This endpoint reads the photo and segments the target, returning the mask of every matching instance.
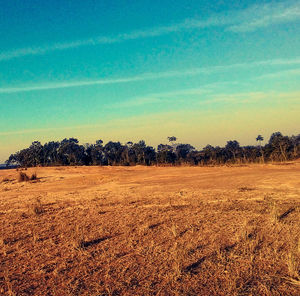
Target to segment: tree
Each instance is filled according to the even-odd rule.
[[[258,135],[256,139],[257,142],[258,140],[260,147],[261,145],[261,143],[264,139],[262,135]]]
[[[172,146],[164,144],[159,144],[157,148],[158,153],[159,152],[163,151],[172,150]]]
[[[104,147],[102,145],[103,141],[102,140],[98,140],[97,139],[96,144],[89,145],[87,146],[85,151],[86,157],[86,161],[84,161],[88,164],[97,165],[105,165],[106,163],[105,155],[104,151]]]
[[[128,141],[126,144],[126,147],[127,145],[130,149],[133,145],[133,142],[132,141]]]
[[[58,156],[59,160],[62,165],[81,165],[85,164],[85,156],[86,156],[85,152],[85,148],[81,145],[77,144],[80,142],[76,139],[74,138],[70,138],[68,139],[66,138],[62,140],[58,149]]]
[[[133,143],[132,141],[128,141],[125,146],[124,148],[123,157],[123,163],[126,165],[135,165],[137,161],[134,149],[133,148]]]
[[[146,160],[145,155],[146,147],[147,147],[145,142],[144,140],[140,140],[139,142],[132,145],[132,150],[134,151],[136,159],[136,162],[139,164],[146,164]]]
[[[56,142],[52,141],[45,144],[44,144],[43,148],[44,158],[44,165],[48,166],[49,165],[59,164],[58,163],[58,153],[57,151],[59,147],[59,142]]]
[[[18,165],[24,167],[62,165],[134,165],[139,164],[143,165],[162,164],[170,164],[189,163],[194,165],[201,164],[205,165],[210,164],[224,164],[228,162],[235,162],[239,161],[250,162],[255,162],[261,158],[265,161],[286,161],[290,159],[295,159],[300,156],[300,135],[294,136],[283,136],[279,131],[272,134],[268,143],[262,146],[263,136],[258,134],[255,141],[259,142],[259,146],[241,146],[236,140],[228,141],[225,147],[215,147],[208,145],[199,151],[189,144],[173,144],[178,139],[174,136],[168,137],[170,144],[161,144],[157,146],[157,150],[148,145],[142,140],[137,143],[127,142],[124,146],[119,142],[109,142],[103,147],[103,140],[97,140],[95,144],[88,144],[80,145],[76,138],[66,138],[61,141],[52,141],[42,145],[39,141],[35,141],[28,147],[10,155],[6,163],[8,165]]]
[[[265,138],[261,135],[258,135],[256,139],[257,142],[259,142],[259,144],[261,155],[262,161],[264,164],[264,155],[263,150],[261,144],[261,143],[264,139]]]
[[[31,165],[29,166],[35,166],[42,165],[44,164],[43,153],[43,145],[38,141],[34,141],[29,148],[29,156]]]
[[[274,157],[277,159],[286,161],[287,159],[287,152],[290,147],[292,147],[292,145],[291,141],[288,136],[283,136],[280,132],[276,132],[272,134],[269,140],[269,148],[271,148],[271,158],[274,159]]]
[[[231,141],[227,141],[227,143],[225,147],[225,149],[229,151],[232,155],[234,160],[234,162],[236,162],[236,158],[238,151],[239,153],[240,147],[239,142],[235,140]]]
[[[96,145],[98,146],[102,146],[103,142],[100,138],[99,140],[96,140]]]
[[[295,158],[296,158],[300,156],[299,154],[300,148],[300,134],[299,134],[296,136],[293,135],[290,139],[292,144],[292,157]]]
[[[122,153],[124,148],[121,144],[120,142],[116,142],[110,141],[104,147],[104,151],[107,158],[108,164],[109,165],[115,165],[120,164],[122,157]]]
[[[189,153],[195,149],[192,145],[188,144],[179,144],[176,148],[176,153],[178,162],[179,161],[186,161],[186,159]]]
[[[176,142],[177,140],[178,139],[174,136],[171,136],[167,138],[170,143],[175,144],[172,142]]]
[[[146,165],[149,166],[153,164],[154,162],[155,164],[156,158],[156,153],[154,148],[150,146],[146,146],[144,150],[144,157],[145,161],[144,159]]]
[[[177,157],[173,150],[172,146],[163,144],[159,144],[157,148],[157,163],[170,164],[175,164],[176,159]]]
[[[206,145],[203,149],[203,155],[204,161],[205,163],[209,163],[212,164],[216,159],[216,155],[215,148],[212,146],[208,144],[209,145]]]

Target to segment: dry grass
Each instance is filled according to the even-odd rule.
[[[30,180],[29,176],[25,173],[23,172],[19,172],[18,178],[18,182],[22,182],[29,181]]]
[[[30,180],[33,181],[38,180],[37,175],[37,173],[35,172],[31,175]]]
[[[33,213],[37,215],[39,215],[43,213],[44,211],[44,209],[40,198],[38,197],[37,196],[34,203],[33,203],[31,208]]]
[[[25,173],[21,171],[20,173],[19,171],[18,178],[18,182],[36,181],[38,181],[39,180],[37,176],[37,173],[35,172],[34,171],[30,177]]]
[[[118,167],[110,168],[86,167],[70,168],[37,168],[40,182],[0,182],[0,295],[210,295],[300,295],[300,289],[300,163],[294,163],[288,166],[258,165],[245,167],[179,168],[147,168],[143,167],[125,168]],[[13,171],[2,171],[0,177],[4,178]],[[8,179],[18,179],[18,171]],[[29,176],[34,173],[28,168]]]

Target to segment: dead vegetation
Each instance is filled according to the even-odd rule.
[[[44,211],[44,209],[40,198],[38,196],[35,200],[35,201],[32,205],[32,212],[37,215],[39,215],[43,213]]]
[[[21,171],[20,173],[19,171],[18,178],[18,182],[23,182],[34,181],[38,180],[37,175],[37,173],[35,172],[30,175],[32,176],[29,176],[25,173]]]
[[[242,168],[93,168],[63,168],[59,171],[54,168],[38,169],[39,176],[47,176],[47,182],[33,184],[25,188],[22,183],[0,183],[0,294],[9,295],[211,295],[300,295],[300,239],[299,164],[293,166],[261,166]],[[11,186],[9,191],[1,191],[2,186]]]
[[[25,173],[24,172],[20,172],[18,176],[18,182],[25,182],[30,180],[29,176]]]

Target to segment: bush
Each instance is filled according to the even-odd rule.
[[[37,173],[35,172],[31,175],[30,180],[37,180]]]
[[[30,178],[29,177],[26,173],[20,172],[18,177],[18,181],[21,182],[29,181]]]
[[[22,172],[19,172],[18,181],[20,182],[24,182],[38,180],[37,175],[37,173],[36,172],[31,175],[31,177],[29,177],[26,173]]]

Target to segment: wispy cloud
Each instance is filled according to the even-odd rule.
[[[278,102],[298,102],[299,100],[300,91],[281,92],[271,91],[259,91],[255,92],[249,91],[250,92],[228,93],[217,93],[209,95],[207,100],[197,102],[199,105],[206,104],[224,103],[224,102],[232,104],[256,104],[257,102],[262,100],[269,101],[273,104],[277,101]]]
[[[28,129],[9,131],[0,131],[0,136],[8,136],[22,134],[34,134],[43,132],[60,131],[66,131],[73,130],[86,129],[97,128],[101,126],[99,125],[82,125],[78,126],[74,126],[54,127],[46,128],[32,129]]]
[[[279,71],[266,74],[261,75],[256,78],[257,79],[266,79],[275,78],[279,78],[283,76],[296,76],[300,75],[300,68],[295,68],[297,69],[292,69]]]
[[[10,93],[25,92],[38,91],[55,89],[68,88],[87,86],[95,85],[114,84],[132,82],[149,79],[153,79],[151,75],[145,74],[145,75],[129,77],[129,78],[108,79],[92,80],[88,81],[84,80],[80,81],[68,81],[43,84],[29,86],[17,87],[0,88],[0,93]]]
[[[111,109],[128,108],[154,104],[169,103],[173,103],[175,98],[177,105],[180,101],[182,103],[186,102],[186,99],[189,98],[189,102],[191,102],[193,97],[199,98],[199,96],[205,95],[210,93],[218,87],[226,85],[232,85],[238,83],[235,81],[230,81],[226,82],[219,82],[202,85],[202,86],[198,88],[194,88],[182,89],[168,92],[150,93],[143,96],[137,96],[130,99],[112,104],[107,105],[106,108]]]
[[[116,84],[126,83],[133,82],[149,80],[164,78],[174,77],[184,75],[196,75],[200,73],[200,69],[191,69],[193,70],[179,71],[175,71],[152,73],[145,73],[138,76],[134,76],[125,78],[107,79],[92,80],[86,81],[84,80],[80,81],[76,81],[60,82],[43,84],[27,86],[18,87],[14,87],[0,88],[0,93],[11,93],[26,92],[48,90],[54,89],[69,88],[87,86],[95,85]]]
[[[228,26],[228,30],[235,32],[247,32],[254,31],[257,29],[270,26],[299,20],[300,14],[300,1],[284,1],[284,2],[255,5],[245,10],[240,12],[236,17],[236,23]]]
[[[170,92],[152,93],[148,94],[144,96],[138,96],[125,101],[118,102],[113,104],[107,105],[106,108],[113,109],[126,108],[137,107],[152,104],[158,104],[162,103],[173,102],[173,99],[182,96],[190,95],[190,96],[203,94],[209,92],[205,85],[201,88],[197,88],[180,90]],[[177,104],[180,101],[176,100]]]
[[[228,65],[217,66],[179,70],[151,73],[146,73],[135,76],[121,78],[107,79],[90,80],[72,81],[66,81],[33,85],[25,86],[4,87],[0,88],[0,93],[4,94],[24,92],[40,91],[47,90],[78,87],[97,85],[119,84],[150,80],[161,79],[165,79],[175,77],[190,76],[194,76],[204,74],[210,74],[214,73],[223,72],[235,69],[246,69],[253,68],[259,66],[272,66],[281,65],[292,66],[300,64],[300,57],[292,59],[276,59],[261,61],[257,61],[246,63],[240,63]],[[295,70],[288,70],[292,72]]]
[[[100,36],[88,39],[57,43],[49,45],[27,47],[4,52],[0,53],[0,61],[10,60],[16,58],[32,55],[42,55],[50,52],[63,50],[85,46],[100,45],[119,43],[131,40],[161,36],[172,33],[196,29],[201,29],[213,27],[224,27],[225,31],[238,32],[246,32],[253,31],[258,29],[276,24],[280,24],[299,20],[300,14],[300,0],[288,1],[277,3],[262,4],[252,6],[243,10],[230,11],[222,14],[213,15],[205,19],[187,19],[179,23],[133,31],[125,33],[121,33],[114,36]]]

